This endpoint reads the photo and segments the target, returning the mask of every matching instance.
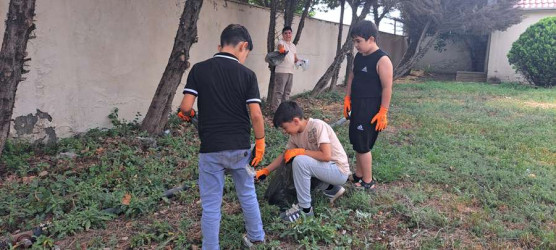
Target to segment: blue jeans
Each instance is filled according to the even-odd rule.
[[[242,208],[248,240],[257,241],[263,241],[265,236],[254,184],[254,178],[247,173],[245,167],[249,162],[251,150],[246,149],[244,150],[232,150],[209,153],[201,153],[199,161],[199,184],[202,208],[202,213],[201,226],[203,238],[202,249],[219,249],[219,232],[221,216],[221,209],[223,190],[225,178],[223,170],[228,169],[234,181],[236,192]]]

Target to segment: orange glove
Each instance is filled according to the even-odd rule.
[[[287,51],[285,51],[285,47],[281,44],[279,45],[278,46],[279,53],[283,54]]]
[[[196,113],[194,109],[190,109],[192,110],[188,113],[190,114],[186,114],[180,110],[178,110],[178,117],[182,119],[183,121],[187,122],[191,122],[191,120],[194,116],[195,118]]]
[[[294,157],[298,155],[304,155],[305,153],[305,149],[303,148],[295,148],[293,149],[289,149],[285,151],[284,155],[285,163],[289,163],[293,158]]]
[[[255,167],[262,161],[264,153],[265,153],[265,138],[263,137],[264,138],[256,139],[255,144],[252,155],[253,159],[250,164],[251,164],[251,166]]]
[[[263,168],[263,169],[256,171],[255,180],[260,181],[264,180],[265,179],[269,176],[270,172],[268,169],[269,168]]]
[[[344,108],[343,110],[344,116],[346,119],[350,119],[350,114],[349,114],[351,110],[351,100],[350,96],[346,95],[344,99]]]
[[[387,115],[388,109],[383,107],[382,105],[381,105],[378,113],[372,118],[371,123],[372,125],[375,121],[377,122],[376,127],[376,131],[380,131],[384,130],[387,126],[388,122],[387,119]]]

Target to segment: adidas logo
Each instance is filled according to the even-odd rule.
[[[367,67],[366,66],[360,71],[364,72],[367,72]]]
[[[359,125],[357,128],[357,130],[363,131],[364,130],[362,126],[363,125]]]

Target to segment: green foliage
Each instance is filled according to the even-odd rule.
[[[312,216],[314,217],[307,217],[296,222],[286,226],[281,233],[279,237],[291,237],[302,244],[305,248],[311,249],[318,248],[318,243],[322,243],[331,244],[334,240],[336,228],[333,224],[327,223],[321,218]]]
[[[37,169],[33,169],[29,166],[28,161],[34,154],[34,148],[29,144],[18,142],[8,140],[5,145],[3,153],[1,158],[0,163],[6,167],[6,171],[11,173],[15,173],[19,176],[26,176],[30,172]]]
[[[54,221],[52,228],[52,233],[61,237],[68,235],[72,235],[80,231],[104,226],[104,222],[111,220],[116,216],[100,211],[94,207],[89,207],[82,211],[78,211],[74,213],[70,213],[67,217],[61,220]]]
[[[110,130],[113,134],[114,135],[124,136],[128,135],[133,132],[131,131],[137,130],[140,126],[139,122],[141,115],[138,111],[136,114],[134,120],[130,122],[124,119],[120,119],[118,114],[119,110],[118,108],[114,108],[114,109],[108,116],[109,119],[114,128],[114,129]]]
[[[150,213],[156,210],[160,204],[162,193],[166,190],[186,183],[192,186],[196,175],[196,164],[198,153],[198,144],[184,141],[181,136],[168,136],[156,138],[158,147],[145,147],[136,137],[142,134],[137,130],[138,124],[137,120],[130,123],[117,119],[117,110],[111,114],[115,127],[107,130],[93,129],[86,133],[74,137],[62,139],[58,144],[52,147],[43,147],[12,143],[7,144],[7,153],[3,154],[2,164],[18,175],[10,180],[8,185],[0,185],[0,231],[7,232],[29,229],[47,220],[52,222],[52,237],[62,237],[92,228],[103,228],[106,221],[112,220],[112,216],[101,211],[112,207],[130,218]],[[187,137],[195,138],[196,131],[192,127],[183,131]],[[126,193],[132,196],[130,205],[124,205],[120,202]],[[75,158],[60,157],[61,152],[75,152]]]
[[[395,237],[403,242],[405,234],[411,236],[412,247],[431,248],[464,248],[476,243],[483,244],[510,242],[512,247],[551,249],[556,245],[556,238],[551,227],[556,219],[556,171],[555,167],[556,112],[551,105],[556,105],[556,89],[541,89],[509,83],[497,85],[466,83],[427,82],[423,84],[396,84],[389,115],[389,128],[381,134],[373,151],[373,175],[380,182],[377,193],[357,192],[347,183],[346,192],[331,208],[326,197],[317,192],[312,193],[315,217],[288,225],[278,219],[279,208],[267,204],[263,197],[268,181],[256,185],[264,228],[268,237],[264,249],[300,248],[313,249],[372,249],[405,248],[388,242]],[[196,183],[199,140],[193,127],[177,122],[170,125],[171,131],[168,135],[154,138],[158,146],[144,148],[136,137],[141,133],[132,127],[126,133],[122,123],[109,130],[92,130],[82,135],[62,140],[57,146],[47,149],[26,145],[12,145],[5,156],[20,173],[15,180],[2,179],[9,185],[0,185],[0,231],[7,232],[30,229],[42,222],[52,221],[51,234],[40,239],[46,249],[55,240],[74,234],[78,247],[82,230],[104,227],[114,216],[101,212],[108,207],[121,210],[120,219],[135,222],[127,246],[137,249],[170,246],[176,249],[189,249],[199,245],[199,238],[193,238],[198,231],[200,216],[199,192]],[[226,176],[220,242],[223,249],[240,249],[244,223],[232,181]],[[266,125],[267,148],[263,166],[283,151],[288,136],[278,129]],[[329,120],[338,117],[340,113],[312,109],[314,100],[301,95],[296,99],[306,107],[308,118],[320,114]],[[354,167],[354,154],[348,139],[348,125],[334,128]],[[85,242],[89,248],[116,247],[121,238],[98,237]],[[162,191],[185,183],[191,188],[171,199],[160,199]],[[322,105],[341,104],[341,95],[335,93],[317,100]],[[184,214],[179,220],[168,220],[164,214],[173,208]],[[448,242],[455,232],[466,234],[465,241]],[[56,157],[61,152],[75,152],[75,159]],[[122,199],[128,193],[132,197],[129,205],[122,204]],[[527,103],[538,103],[547,107],[531,106]],[[36,176],[43,170],[49,173],[44,176]],[[41,243],[36,243],[35,249],[41,249]]]
[[[519,39],[513,43],[512,47],[507,56],[510,62],[518,72],[522,74],[529,82],[535,85],[545,87],[556,86],[556,17],[548,17],[541,20],[537,23],[528,27],[524,33],[520,35]]]
[[[165,222],[156,222],[151,225],[148,225],[139,230],[143,231],[136,235],[131,238],[131,247],[137,248],[142,246],[149,245],[152,243],[160,243],[171,238],[174,235],[172,226],[168,222],[164,221]]]
[[[34,244],[32,245],[32,249],[53,249],[54,247],[54,239],[44,235],[40,235],[40,236],[36,238]]]

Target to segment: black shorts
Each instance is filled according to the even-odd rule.
[[[376,122],[372,124],[370,123],[373,117],[378,113],[381,103],[381,97],[375,98],[355,98],[351,100],[351,107],[352,109],[350,118],[349,133],[349,138],[354,150],[358,153],[367,153],[372,149],[374,145],[379,133],[376,129]]]

